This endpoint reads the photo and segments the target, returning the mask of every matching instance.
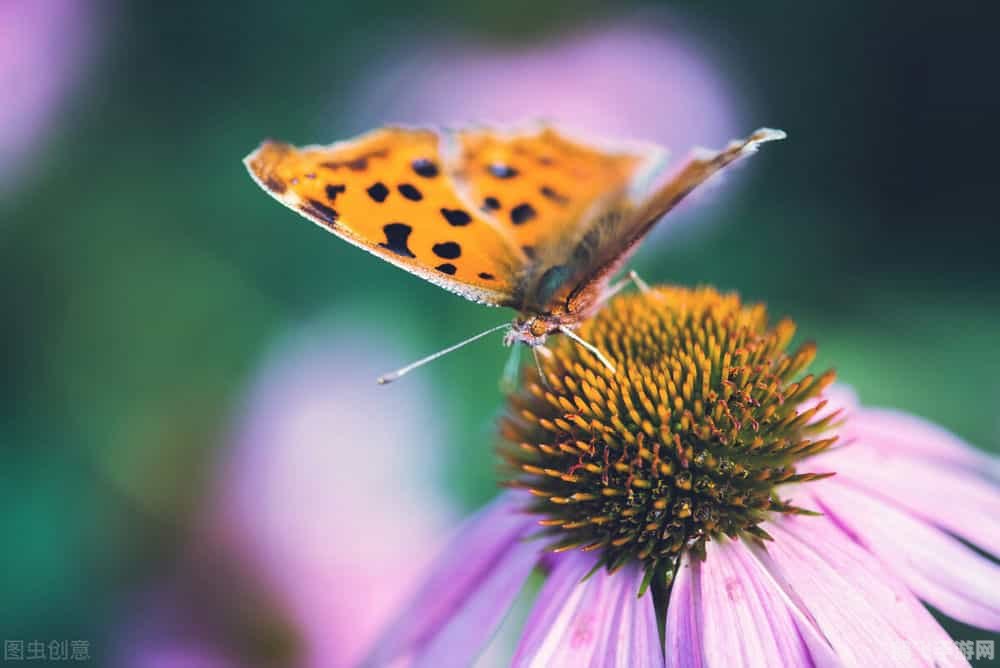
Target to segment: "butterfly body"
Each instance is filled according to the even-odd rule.
[[[509,346],[517,342],[523,343],[532,347],[544,345],[549,335],[558,332],[562,327],[576,325],[576,319],[564,319],[557,316],[547,315],[534,315],[525,317],[518,317],[513,320],[504,339],[505,345]]]
[[[567,333],[593,314],[606,296],[610,282],[658,220],[700,184],[737,159],[754,151],[760,143],[785,136],[779,131],[763,129],[718,151],[696,150],[676,171],[661,179],[666,151],[650,144],[601,145],[580,141],[545,124],[508,132],[484,127],[450,131],[397,127],[380,128],[350,141],[300,148],[268,140],[244,160],[257,184],[279,201],[341,238],[433,283],[476,302],[515,309],[518,313],[504,339],[508,345],[518,342],[537,348],[556,332]]]

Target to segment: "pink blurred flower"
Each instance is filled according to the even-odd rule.
[[[385,59],[388,64],[361,78],[364,87],[350,98],[357,100],[353,115],[366,127],[380,123],[451,125],[482,123],[512,124],[529,119],[543,118],[599,138],[639,140],[659,144],[675,152],[676,160],[692,146],[718,147],[769,120],[749,117],[738,106],[731,87],[712,56],[676,24],[659,15],[642,16],[589,27],[557,37],[549,35],[537,43],[493,43],[439,38],[408,42]],[[337,98],[337,110],[343,114],[343,98]],[[671,217],[674,222],[685,215],[679,211]]]
[[[423,379],[416,377],[388,392],[375,384],[378,362],[389,358],[390,344],[376,335],[343,337],[317,330],[277,352],[264,367],[245,404],[224,471],[221,524],[291,613],[292,621],[304,638],[309,666],[347,665],[356,658],[431,552],[449,516],[448,503],[433,490],[434,466],[444,434]]]
[[[430,393],[419,375],[387,391],[375,384],[381,361],[392,358],[392,344],[376,334],[339,335],[319,326],[299,333],[275,349],[260,369],[237,413],[231,441],[219,464],[214,512],[198,526],[175,571],[130,605],[130,614],[119,635],[119,653],[127,665],[140,667],[245,665],[246,659],[264,660],[254,652],[275,650],[293,655],[297,665],[325,667],[352,665],[432,555],[451,518],[450,506],[433,485],[443,432],[440,408],[430,404]]]
[[[454,125],[472,121],[514,123],[530,118],[549,118],[602,135],[641,139],[683,149],[695,144],[721,145],[755,123],[742,122],[730,87],[705,50],[674,25],[656,17],[592,26],[554,39],[551,35],[536,43],[498,44],[440,39],[405,45],[383,70],[366,76],[358,113],[368,125],[374,117],[375,121]]]
[[[835,477],[799,486],[793,498],[798,504],[823,510],[824,517],[780,516],[762,525],[774,539],[768,542],[721,539],[709,543],[704,561],[683,555],[669,595],[663,656],[651,595],[636,598],[642,571],[632,564],[609,576],[603,569],[584,581],[596,558],[578,551],[546,558],[552,568],[525,627],[513,664],[519,666],[732,666],[854,665],[939,666],[966,665],[962,654],[920,600],[969,625],[1000,631],[1000,567],[958,540],[956,536],[994,555],[1000,555],[1000,492],[981,475],[998,464],[940,428],[907,414],[859,407],[848,390],[835,388],[827,394],[831,406],[847,408],[849,418],[840,432],[848,444],[805,461],[804,469],[837,470]],[[546,542],[523,539],[537,530],[537,516],[524,514],[522,492],[507,492],[470,519],[438,560],[425,584],[385,632],[369,661],[376,666],[406,655],[417,665],[438,666],[467,665],[493,632],[529,573],[539,564]]]
[[[96,41],[96,14],[94,4],[88,0],[9,0],[0,4],[0,87],[4,92],[4,101],[0,108],[0,192],[10,187],[14,177],[26,171],[64,108],[68,95],[89,64]]]
[[[220,592],[201,592],[202,596],[192,593],[190,583],[173,578],[168,584],[142,594],[130,604],[127,620],[117,632],[115,653],[118,660],[113,663],[134,668],[235,668],[240,664],[222,638],[213,636],[219,631],[211,626],[219,619],[205,619],[219,613],[219,609],[205,610],[204,599]]]

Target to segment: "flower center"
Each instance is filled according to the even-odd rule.
[[[556,552],[577,548],[602,552],[601,562],[611,571],[634,559],[644,562],[649,572],[688,549],[703,553],[705,541],[720,534],[769,539],[760,524],[771,513],[806,512],[778,498],[778,485],[817,479],[821,474],[796,474],[795,461],[826,449],[835,439],[810,439],[827,429],[835,416],[815,420],[822,403],[800,412],[801,402],[818,396],[834,379],[833,372],[799,377],[816,355],[813,343],[787,351],[796,326],[786,318],[771,326],[763,305],[744,305],[736,294],[722,294],[711,288],[690,289],[663,287],[618,297],[576,332],[615,362],[616,373],[609,371],[596,357],[563,335],[552,339],[548,354],[541,350],[539,371],[529,367],[522,387],[509,397],[509,410],[501,424],[501,454],[513,468],[511,486],[527,489],[535,498],[529,510],[545,517],[540,521]]]

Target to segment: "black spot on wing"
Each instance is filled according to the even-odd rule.
[[[438,166],[431,160],[424,158],[414,160],[411,164],[413,171],[420,176],[426,178],[432,178],[438,175],[439,171]]]
[[[448,223],[454,226],[464,226],[469,224],[472,219],[468,213],[461,209],[450,209],[442,207],[440,210],[442,215],[446,219]]]
[[[530,259],[534,259],[536,255],[535,248],[529,245],[522,246],[522,250],[526,256]]]
[[[487,280],[495,280],[495,276],[487,272],[480,272],[478,275],[480,279]]]
[[[523,224],[534,218],[537,215],[535,210],[529,203],[522,203],[513,208],[510,213],[510,217],[513,224],[518,225]]]
[[[496,197],[489,196],[484,199],[483,209],[488,211],[492,211],[497,210],[501,208],[501,204]]]
[[[398,187],[399,192],[407,199],[413,201],[419,201],[423,199],[423,195],[417,188],[410,184],[400,184]]]
[[[490,174],[499,179],[507,179],[512,178],[518,175],[518,171],[512,167],[503,163],[492,163],[487,167]]]
[[[440,257],[446,259],[455,259],[461,256],[461,248],[458,243],[449,241],[447,242],[436,244],[432,247],[433,252]]]
[[[323,203],[313,199],[307,199],[305,204],[300,205],[300,210],[307,214],[320,219],[332,226],[336,224],[338,217],[338,213],[332,208]]]
[[[331,185],[326,185],[325,190],[327,198],[332,202],[335,201],[338,194],[345,192],[347,186],[340,184],[329,184]]]
[[[377,182],[369,187],[366,191],[371,198],[376,202],[381,203],[385,200],[389,193],[388,188],[381,182]]]
[[[550,187],[548,186],[542,186],[540,189],[541,194],[548,199],[560,205],[565,205],[569,203],[569,198],[559,193]]]
[[[408,238],[412,231],[411,226],[399,222],[386,224],[383,228],[386,237],[386,241],[379,244],[381,246],[403,257],[416,257],[407,246]]]
[[[340,161],[329,161],[321,163],[321,166],[333,170],[337,170],[345,167],[352,171],[363,171],[367,169],[369,161],[373,158],[382,158],[388,155],[388,150],[384,149],[369,152],[350,160]]]
[[[266,186],[269,190],[278,194],[284,193],[287,187],[285,183],[279,178],[273,175],[268,175],[263,179]]]
[[[450,275],[454,275],[458,269],[453,264],[449,263],[445,263],[434,267],[439,271],[446,274]]]

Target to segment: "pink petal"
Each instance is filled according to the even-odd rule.
[[[753,557],[742,542],[723,539],[709,545],[706,560],[691,565],[694,587],[700,589],[703,641],[702,649],[707,666],[733,667],[746,666],[803,666],[812,664],[811,656],[786,604],[773,582],[764,579]]]
[[[849,665],[867,666],[872,665],[900,667],[966,665],[964,659],[946,633],[909,591],[885,571],[876,558],[856,545],[826,517],[784,517],[765,526],[775,539],[764,546],[754,545],[750,549],[766,571],[780,587],[790,603],[825,637],[840,661]]]
[[[704,667],[700,589],[695,585],[696,577],[693,571],[698,567],[692,563],[689,556],[686,552],[681,559],[673,583],[667,609],[665,633],[665,655],[666,665],[671,668],[700,668]]]
[[[648,593],[641,598],[637,598],[643,572],[637,565],[630,565],[610,575],[602,568],[583,583],[581,579],[596,565],[595,556],[577,551],[561,559],[545,584],[526,624],[525,630],[513,661],[513,666],[590,666],[594,668],[615,667],[619,668],[662,666],[664,661],[660,650],[652,595]]]
[[[365,665],[382,666],[405,654],[437,658],[441,645],[438,636],[442,634],[452,643],[447,662],[436,665],[468,665],[483,647],[499,625],[531,570],[538,561],[541,544],[536,541],[523,541],[524,536],[536,528],[536,518],[522,513],[518,497],[511,492],[499,497],[467,521],[447,545],[421,588],[376,644]]]
[[[951,617],[977,627],[1000,631],[1000,566],[985,559],[950,536],[909,515],[860,492],[841,485],[829,484],[821,487],[815,494],[819,507],[853,536],[855,540],[879,557],[918,596]]]
[[[707,561],[695,562],[686,553],[682,558],[671,592],[667,613],[665,636],[667,665],[688,668],[768,665],[841,666],[826,640],[814,627],[813,623],[788,601],[771,576],[763,570],[743,543],[724,540],[709,545]]]
[[[877,448],[880,452],[917,457],[937,463],[973,469],[992,469],[995,473],[997,464],[988,455],[975,449],[947,430],[924,419],[899,411],[884,409],[866,408],[853,412],[844,430],[846,438]]]
[[[623,581],[619,583],[619,599],[616,617],[605,633],[606,641],[603,651],[596,652],[595,661],[591,664],[596,668],[603,666],[619,666],[626,668],[633,666],[663,666],[663,655],[657,625],[655,610],[651,593],[647,592],[641,599],[637,597],[643,576],[642,570],[637,566],[629,566],[608,577],[619,578]]]
[[[817,421],[840,410],[842,416],[852,415],[858,408],[859,403],[857,395],[851,386],[841,383],[836,383],[825,390],[821,396],[802,402],[796,410],[800,413],[810,409],[820,402],[826,402],[824,407],[813,421]]]
[[[914,458],[881,453],[859,444],[839,453],[837,459],[827,459],[825,463],[829,470],[836,471],[838,482],[862,489],[885,502],[905,510],[955,534],[995,555],[1000,555],[1000,490],[972,473],[954,468],[943,467]]]
[[[539,560],[540,544],[536,541],[522,541],[514,542],[511,548],[468,596],[443,627],[437,630],[415,656],[413,667],[437,668],[460,667],[468,666],[483,649],[499,627],[528,576]]]

